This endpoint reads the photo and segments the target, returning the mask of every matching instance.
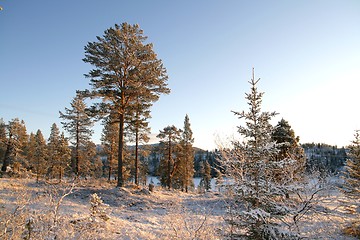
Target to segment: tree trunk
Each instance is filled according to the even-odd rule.
[[[4,172],[5,172],[7,168],[10,164],[10,159],[11,161],[10,157],[11,151],[11,144],[10,139],[7,144],[6,152],[5,153],[3,163],[1,170]]]
[[[76,176],[79,176],[79,170],[80,172],[79,165],[79,143],[80,145],[79,140],[80,142],[79,136],[80,132],[79,134],[79,127],[77,122],[76,131],[76,141],[75,158],[75,172]]]
[[[119,123],[119,136],[118,155],[118,176],[117,187],[123,187],[124,183],[123,178],[123,155],[124,137],[124,114],[122,113],[120,114]]]
[[[171,188],[171,136],[169,136],[169,141],[168,145],[169,143],[168,152],[168,170],[167,168],[168,172],[167,185],[170,190]]]
[[[135,184],[138,185],[139,185],[138,178],[138,173],[139,169],[138,164],[138,146],[139,138],[138,129],[136,126],[135,135],[136,140],[135,138],[136,143],[135,148]]]
[[[111,174],[112,168],[111,164],[112,166],[113,147],[111,143],[110,150],[109,158],[108,163],[109,165],[108,178],[109,183],[111,180]]]

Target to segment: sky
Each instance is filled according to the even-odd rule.
[[[89,80],[83,76],[93,67],[83,62],[85,45],[96,40],[96,36],[102,36],[105,30],[123,22],[140,25],[159,58],[163,61],[169,77],[168,83],[171,93],[163,96],[153,105],[150,123],[153,137],[166,126],[174,125],[182,129],[185,115],[188,114],[195,139],[195,146],[210,150],[224,144],[236,134],[237,126],[245,124],[230,111],[248,111],[245,93],[250,91],[249,80],[255,67],[255,78],[261,78],[258,84],[258,90],[264,93],[262,111],[275,111],[279,113],[272,121],[274,125],[282,118],[288,121],[301,143],[314,142],[343,146],[350,144],[355,130],[360,128],[360,0],[251,1],[225,0],[172,1],[160,0],[148,1],[144,0],[124,1],[115,0],[99,1],[89,0],[63,1],[33,0],[29,1],[9,0],[0,0],[3,9],[0,13],[0,116],[5,122],[17,117],[25,121],[28,132],[36,132],[39,128],[47,138],[53,123],[61,127],[59,112],[69,107],[76,90],[90,89]],[[94,142],[100,143],[101,127],[99,123],[94,126]]]

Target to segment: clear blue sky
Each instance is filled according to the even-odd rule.
[[[108,28],[123,22],[138,23],[153,44],[156,52],[168,71],[171,94],[160,98],[152,107],[151,131],[156,134],[163,128],[173,124],[182,129],[185,114],[189,115],[195,139],[195,146],[210,149],[216,148],[215,139],[219,138],[224,141],[236,131],[236,126],[243,123],[232,114],[231,110],[239,111],[248,109],[244,96],[249,90],[249,81],[254,66],[256,77],[260,77],[259,90],[264,92],[263,109],[280,113],[273,123],[283,118],[288,120],[302,142],[323,142],[340,146],[349,144],[353,137],[354,129],[360,129],[360,1],[339,0],[307,1],[240,1],[236,0],[218,1],[207,0],[191,1],[120,1],[116,0],[98,1],[83,0],[41,1],[0,0],[3,9],[0,13],[0,78],[1,82],[0,105],[0,117],[7,121],[17,117],[25,121],[29,133],[41,129],[47,138],[53,122],[61,126],[58,111],[68,107],[76,91],[88,88],[89,79],[83,78],[91,66],[82,62],[84,47],[89,41],[95,41]],[[96,125],[94,140],[99,143],[101,128]]]

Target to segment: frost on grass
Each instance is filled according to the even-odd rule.
[[[90,220],[93,221],[98,221],[98,219],[106,221],[109,220],[108,211],[108,205],[103,203],[102,199],[95,193],[90,196],[90,205],[91,203],[90,210]]]
[[[0,178],[0,239],[143,239],[224,239],[232,229],[224,221],[226,214],[226,203],[230,203],[222,193],[208,192],[204,194],[186,193],[164,190],[158,187],[150,194],[145,194],[140,190],[129,187],[119,188],[109,185],[94,184],[94,182],[81,182],[76,184],[71,193],[63,197],[71,188],[71,183],[52,185],[44,183],[35,184],[35,179],[12,179]],[[312,206],[306,213],[300,217],[298,226],[302,237],[306,239],[357,239],[346,236],[343,231],[354,218],[353,209],[349,209],[343,201],[350,201],[340,192],[335,187],[326,191],[322,191],[314,197]],[[54,221],[54,210],[62,197],[62,201],[57,209],[56,221]],[[254,216],[263,215],[260,211],[247,211]],[[269,228],[265,231],[278,231],[275,235],[286,234],[286,230],[282,232]],[[304,202],[309,199],[309,193],[302,195]],[[247,209],[231,209],[244,211]],[[322,186],[327,184],[322,181]],[[316,187],[315,183],[310,187]],[[349,227],[348,231],[352,231]]]

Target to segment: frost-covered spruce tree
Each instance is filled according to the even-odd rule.
[[[262,98],[264,93],[257,91],[257,84],[260,79],[255,80],[253,71],[252,79],[249,82],[251,86],[251,92],[246,94],[246,99],[249,106],[248,112],[233,112],[239,119],[244,120],[245,124],[239,126],[238,131],[243,138],[243,141],[233,141],[231,147],[222,151],[222,157],[228,177],[233,180],[232,191],[233,196],[229,197],[229,207],[229,222],[232,227],[231,237],[238,235],[246,236],[251,239],[290,239],[294,237],[291,233],[280,228],[281,219],[289,212],[284,203],[287,197],[286,185],[274,179],[274,174],[286,164],[287,159],[279,160],[274,157],[279,153],[275,143],[272,139],[273,126],[270,124],[270,120],[278,113],[274,112],[262,112],[261,108]]]
[[[344,189],[347,196],[356,200],[360,199],[360,130],[356,130],[354,134],[355,138],[352,142],[352,143],[349,147],[349,158],[346,163],[347,178],[345,178],[346,182],[344,185]],[[359,206],[360,208],[360,203]]]
[[[360,237],[360,215],[359,211],[360,207],[360,200],[359,202],[360,196],[360,130],[356,130],[354,135],[354,139],[349,147],[349,157],[347,161],[345,166],[346,170],[344,180],[345,178],[345,182],[342,188],[344,192],[350,201],[346,203],[350,209],[354,207],[354,214],[357,214],[350,224],[344,231],[346,234],[351,235],[355,237]]]

